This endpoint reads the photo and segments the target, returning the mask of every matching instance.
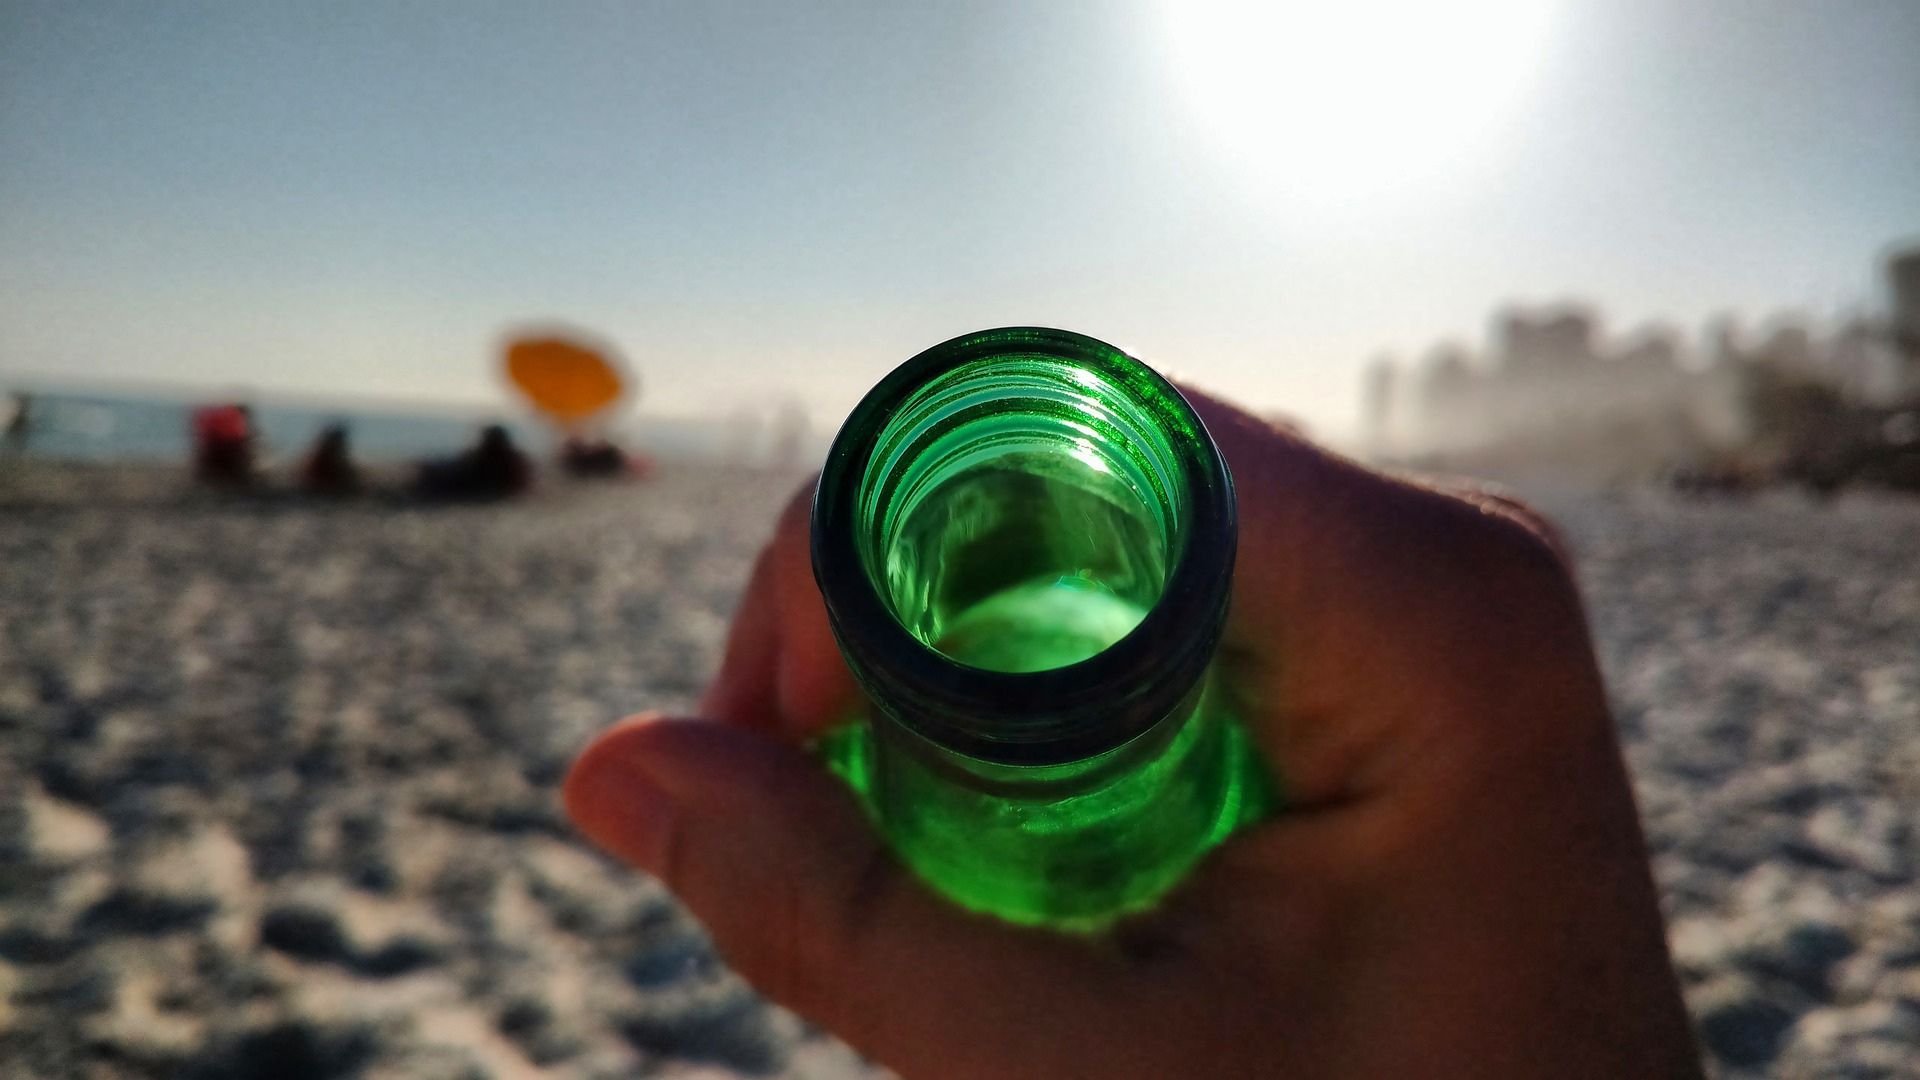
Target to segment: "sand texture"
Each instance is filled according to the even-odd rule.
[[[511,505],[433,509],[183,496],[177,476],[146,470],[20,470],[0,479],[0,1077],[865,1076],[868,1070],[839,1044],[759,1000],[717,962],[696,926],[655,883],[594,854],[564,823],[554,790],[571,753],[595,729],[639,707],[687,708],[712,670],[752,557],[795,476],[680,469],[641,486],[551,490]],[[1676,956],[1709,1058],[1722,1076],[1920,1076],[1920,504],[1849,497],[1684,505],[1662,497],[1547,499],[1574,544],[1649,832]]]

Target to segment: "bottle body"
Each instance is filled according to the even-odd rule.
[[[959,904],[1018,922],[1088,928],[1151,904],[1233,829],[1263,814],[1271,800],[1263,769],[1210,670],[1224,618],[1235,543],[1231,481],[1204,427],[1172,386],[1112,346],[1061,331],[1016,328],[960,337],[909,360],[861,403],[837,438],[814,505],[814,566],[841,650],[868,694],[869,714],[823,741],[822,754],[851,786],[902,862]]]
[[[880,713],[829,734],[820,747],[830,767],[850,785],[897,856],[922,879],[961,905],[1020,923],[1094,930],[1116,917],[1145,908],[1182,880],[1203,855],[1238,828],[1265,814],[1272,798],[1262,765],[1240,724],[1203,694],[1189,710],[1172,715],[1132,769],[1099,762],[1060,766],[1001,766],[960,756],[927,743]]]

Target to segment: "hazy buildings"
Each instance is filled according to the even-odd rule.
[[[1888,314],[1882,317],[1851,316],[1819,329],[1793,316],[1770,319],[1750,342],[1729,316],[1712,321],[1691,350],[1677,327],[1655,323],[1614,337],[1593,309],[1570,301],[1539,307],[1506,306],[1493,314],[1484,357],[1452,342],[1436,344],[1410,373],[1381,360],[1370,366],[1364,379],[1367,428],[1379,452],[1395,455],[1504,448],[1532,459],[1608,460],[1624,468],[1663,463],[1746,444],[1756,436],[1755,397],[1782,386],[1809,387],[1837,402],[1871,409],[1920,398],[1920,247],[1896,254],[1887,261]]]
[[[1521,378],[1560,375],[1580,370],[1595,359],[1597,329],[1595,315],[1584,307],[1565,304],[1539,312],[1510,308],[1495,315],[1493,345],[1501,370]]]
[[[1890,335],[1896,347],[1902,351],[1905,364],[1911,369],[1920,367],[1920,245],[1893,254],[1888,260],[1887,271],[1891,297]]]

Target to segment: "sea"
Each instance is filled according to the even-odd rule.
[[[186,460],[190,453],[190,420],[195,409],[224,400],[216,397],[195,400],[184,395],[84,388],[10,387],[0,380],[0,428],[10,432],[0,445],[12,452],[59,460],[161,462]],[[473,444],[482,426],[495,422],[506,426],[520,445],[538,454],[551,450],[555,436],[544,424],[528,415],[472,409],[437,409],[387,403],[321,403],[249,399],[261,453],[267,461],[301,456],[328,424],[347,424],[354,457],[371,462],[409,461],[452,455]],[[621,445],[667,460],[750,460],[765,456],[760,437],[738,425],[690,418],[641,416],[624,419],[612,432]],[[25,421],[15,432],[14,417],[24,409]]]

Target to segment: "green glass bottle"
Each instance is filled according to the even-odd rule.
[[[1235,499],[1227,467],[1200,420],[1178,391],[1145,365],[1106,343],[1062,330],[1011,327],[958,337],[915,356],[881,381],[855,409],[835,439],[815,497],[812,525],[813,566],[839,646],[872,705],[866,716],[822,740],[821,753],[854,790],[895,853],[924,880],[963,906],[1022,923],[1089,929],[1153,904],[1233,829],[1264,814],[1273,800],[1264,769],[1210,673],[1227,608],[1236,543]]]

